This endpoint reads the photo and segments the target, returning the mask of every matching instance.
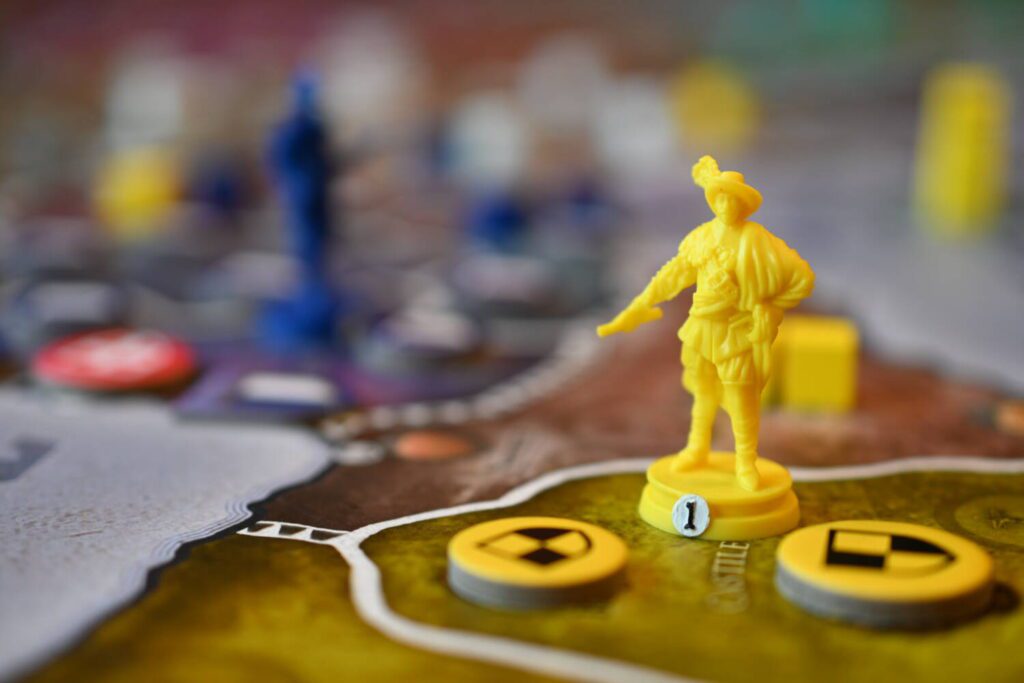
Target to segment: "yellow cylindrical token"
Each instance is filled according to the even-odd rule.
[[[621,581],[628,554],[627,546],[619,537],[600,527],[580,521],[548,517],[516,517],[489,521],[465,529],[454,536],[448,546],[449,584],[456,593],[470,601],[490,606],[517,608],[543,607],[570,602],[599,599],[610,596]]]
[[[935,68],[924,83],[915,177],[915,200],[928,228],[940,233],[963,236],[981,233],[992,227],[1003,211],[1006,202],[1012,158],[1011,136],[1013,93],[1010,81],[998,69],[983,63],[950,63]]]
[[[739,150],[748,144],[756,134],[760,116],[760,104],[756,91],[740,71],[725,63],[712,61],[703,61],[686,67],[673,79],[669,91],[669,103],[680,137],[691,145],[699,144],[702,149]]]
[[[164,227],[168,218],[180,199],[182,182],[180,169],[174,156],[165,149],[154,148],[135,148],[119,152],[111,157],[100,171],[94,193],[95,208],[104,225],[118,238],[126,241],[149,237]]]
[[[853,520],[816,525],[793,532],[782,541],[777,552],[776,586],[786,598],[812,613],[879,627],[926,627],[942,625],[974,616],[983,611],[990,603],[994,579],[992,559],[986,551],[973,542],[942,530],[909,523],[873,520]]]

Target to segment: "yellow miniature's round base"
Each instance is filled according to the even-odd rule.
[[[639,510],[642,519],[660,530],[680,536],[672,521],[673,507],[682,495],[694,494],[707,501],[710,512],[710,523],[700,538],[715,541],[733,540],[740,541],[781,535],[795,528],[799,521],[799,504],[792,490],[792,480],[787,470],[775,462],[761,458],[756,462],[761,478],[760,487],[755,491],[747,491],[738,485],[735,475],[735,458],[733,453],[713,452],[704,466],[679,472],[671,471],[672,455],[656,460],[647,471],[648,483],[642,493]]]

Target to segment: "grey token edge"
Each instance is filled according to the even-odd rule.
[[[484,579],[465,570],[449,559],[447,577],[448,585],[458,596],[472,603],[488,607],[529,610],[554,607],[570,604],[599,602],[610,598],[625,584],[625,567],[604,577],[585,583],[571,586],[545,587],[512,585]]]
[[[976,618],[989,609],[993,602],[995,583],[991,580],[964,594],[938,601],[923,602],[919,601],[893,602],[850,597],[807,584],[786,570],[781,564],[777,564],[774,583],[779,593],[791,603],[816,616],[835,619],[873,628],[898,629],[925,629],[942,627]]]

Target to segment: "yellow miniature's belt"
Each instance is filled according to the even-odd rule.
[[[707,306],[695,304],[691,308],[689,312],[689,317],[710,321],[719,322],[729,322],[730,325],[735,324],[733,320],[739,312],[745,316],[749,316],[748,313],[738,311],[732,304],[728,304],[716,306]]]
[[[728,320],[736,313],[736,309],[730,305],[720,306],[709,306],[700,305],[695,303],[691,308],[689,312],[690,317],[719,320]]]
[[[736,306],[738,298],[737,296],[724,296],[720,294],[706,294],[696,293],[693,299],[693,303],[690,310],[690,315],[702,317],[728,318],[739,312]]]

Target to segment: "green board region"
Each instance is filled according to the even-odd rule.
[[[362,622],[349,600],[347,566],[335,548],[299,542],[232,535],[196,547],[185,560],[162,571],[153,589],[137,602],[104,623],[72,650],[28,679],[37,682],[76,681],[219,682],[378,681],[429,680],[464,681],[484,679],[497,682],[539,680],[516,671],[431,654],[395,643]]]
[[[614,475],[565,483],[515,507],[435,519],[385,530],[363,543],[368,556],[381,568],[388,604],[397,612],[419,622],[474,633],[499,636],[626,661],[694,678],[731,681],[756,679],[763,682],[917,680],[939,681],[1024,681],[1024,615],[1015,596],[1024,592],[1024,475],[948,473],[913,473],[874,479],[797,484],[805,524],[849,518],[894,519],[941,527],[983,543],[994,555],[1001,588],[992,612],[968,624],[929,632],[878,632],[826,621],[806,614],[781,598],[773,588],[773,555],[779,539],[757,540],[744,549],[674,537],[647,526],[635,514],[643,479],[641,475]],[[393,642],[364,623],[349,602],[349,569],[334,548],[291,540],[234,535],[198,545],[183,560],[161,571],[146,595],[102,623],[76,646],[28,678],[33,681],[393,681],[526,681],[539,679],[518,671],[423,651]],[[452,534],[472,524],[513,514],[576,518],[606,527],[627,540],[631,553],[627,586],[610,601],[587,606],[527,612],[505,612],[477,607],[456,597],[446,586],[446,545]],[[728,558],[728,574],[714,571],[718,553]]]
[[[780,597],[772,584],[777,538],[723,547],[717,543],[682,539],[655,530],[637,519],[636,504],[643,482],[642,475],[617,475],[565,483],[515,507],[437,519],[389,529],[363,542],[365,551],[382,570],[387,601],[400,614],[424,623],[553,646],[634,663],[700,679],[736,681],[756,679],[761,682],[919,680],[937,681],[1024,681],[1024,611],[1017,607],[1016,595],[1024,591],[1024,475],[925,472],[862,480],[798,484],[804,525],[843,519],[890,519],[941,527],[976,540],[994,553],[1000,587],[993,610],[977,620],[951,628],[922,632],[881,632],[825,621],[803,612]],[[499,517],[523,515],[566,517],[596,523],[620,535],[631,549],[628,586],[611,601],[590,606],[517,613],[476,607],[454,596],[445,585],[446,543],[453,534],[472,524]],[[744,566],[741,577],[714,569],[717,552],[728,558],[729,570]]]

